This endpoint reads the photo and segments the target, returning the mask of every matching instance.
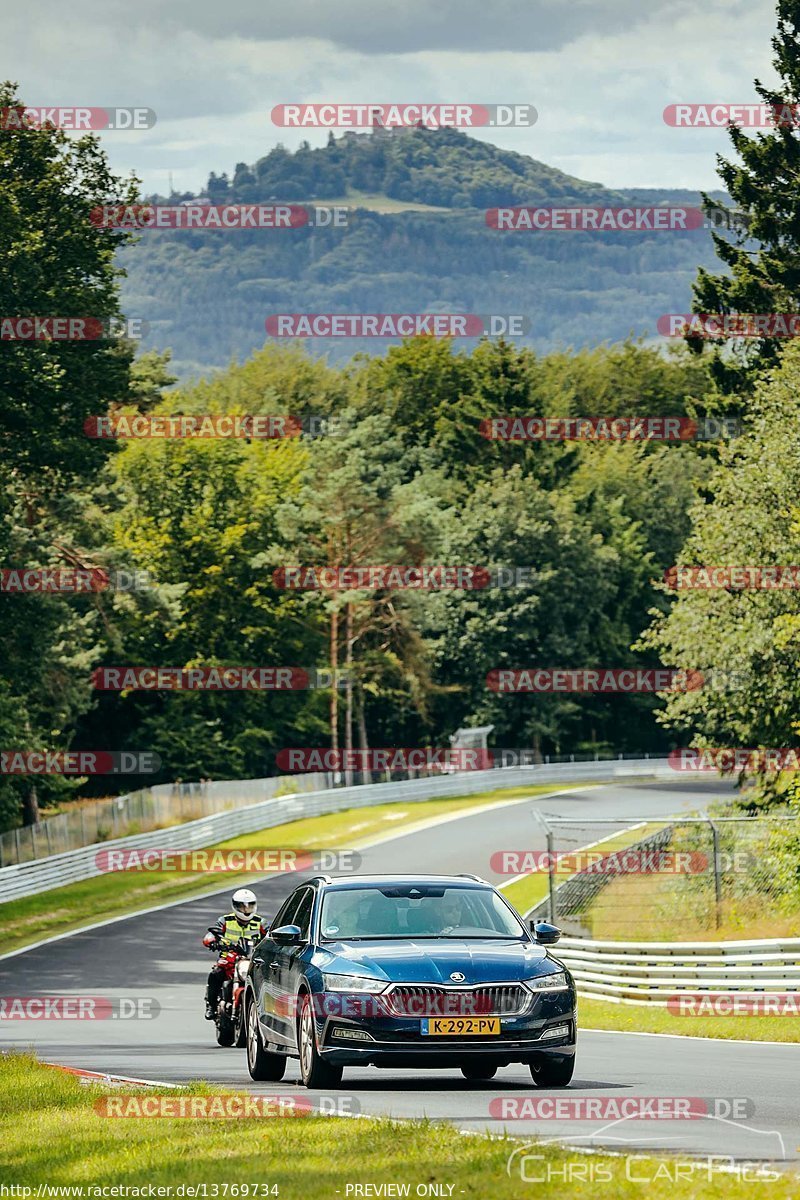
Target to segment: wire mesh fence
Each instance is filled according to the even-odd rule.
[[[229,781],[206,781],[158,785],[113,798],[75,805],[63,812],[32,825],[22,827],[0,834],[0,867],[26,862],[111,839],[168,827],[285,794],[315,790],[329,786],[324,775],[316,773],[294,777],[276,777],[259,780]]]
[[[675,819],[630,821],[565,819],[539,816],[545,828],[547,849],[540,857],[535,869],[548,872],[548,896],[533,911],[533,916],[550,918],[570,935],[601,940],[680,940],[752,937],[800,936],[800,820],[791,814],[753,817],[682,817]]]

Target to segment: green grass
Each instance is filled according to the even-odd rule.
[[[238,872],[203,874],[173,871],[152,872],[114,872],[0,905],[0,926],[3,930],[2,951],[12,951],[46,936],[77,930],[83,925],[181,898],[225,888],[255,877]],[[546,794],[561,789],[551,784],[486,791],[475,795],[403,804],[386,804],[348,810],[289,823],[221,842],[220,847],[232,849],[337,848],[355,849],[387,833],[455,812],[466,812],[479,806]]]
[[[105,1118],[96,1112],[93,1105],[104,1096],[120,1097],[120,1092],[103,1086],[82,1086],[76,1078],[39,1065],[32,1057],[14,1054],[0,1057],[0,1090],[4,1098],[0,1119],[0,1176],[4,1185],[107,1186],[252,1185],[277,1185],[279,1200],[345,1200],[347,1184],[409,1184],[412,1197],[418,1184],[443,1185],[443,1196],[516,1200],[523,1196],[583,1200],[597,1195],[597,1185],[589,1181],[564,1184],[565,1163],[576,1163],[584,1172],[588,1161],[609,1171],[606,1196],[713,1200],[753,1196],[753,1184],[725,1175],[670,1181],[666,1161],[657,1158],[637,1159],[630,1174],[659,1181],[639,1184],[626,1179],[624,1158],[592,1154],[591,1159],[551,1144],[535,1148],[544,1158],[535,1164],[539,1172],[549,1167],[555,1176],[550,1183],[522,1183],[518,1174],[506,1174],[509,1155],[524,1143],[501,1136],[463,1136],[449,1124],[327,1117],[226,1119]],[[769,1184],[770,1199],[796,1196],[797,1182],[786,1175]],[[211,1093],[200,1084],[185,1091],[196,1094]],[[285,1087],[282,1092],[297,1094],[297,1088]]]
[[[629,1005],[579,997],[579,1027],[598,1029],[673,1034],[688,1036],[793,1043],[800,1042],[800,1017],[736,1016],[727,1017],[699,1016],[683,1016],[669,1012],[660,1006]]]

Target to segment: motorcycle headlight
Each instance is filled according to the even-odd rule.
[[[242,958],[237,961],[235,971],[238,980],[243,981],[246,979],[250,968],[250,960]]]
[[[343,991],[355,993],[380,993],[386,988],[387,982],[367,977],[352,975],[323,973],[323,984],[326,991]]]
[[[543,992],[568,990],[568,986],[566,972],[561,971],[532,978],[524,981],[525,986],[529,989],[535,992]]]

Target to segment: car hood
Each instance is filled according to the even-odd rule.
[[[452,985],[451,973],[461,973],[465,978],[458,983],[513,982],[558,969],[547,956],[544,948],[535,944],[489,940],[453,940],[403,939],[398,941],[346,942],[330,943],[315,956],[315,964],[322,970],[334,973],[366,975],[393,982],[420,983]]]

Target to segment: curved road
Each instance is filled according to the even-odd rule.
[[[661,1148],[694,1155],[727,1155],[747,1160],[796,1161],[800,1155],[800,1046],[716,1041],[583,1030],[580,1034],[575,1078],[569,1090],[549,1093],[560,1098],[719,1097],[719,1116],[689,1121],[651,1120],[630,1121],[514,1118],[513,1102],[548,1096],[532,1087],[528,1070],[520,1065],[505,1068],[489,1083],[466,1083],[459,1072],[347,1068],[340,1092],[344,1107],[370,1114],[449,1119],[465,1129],[485,1129],[624,1149]],[[315,1097],[300,1086],[296,1060],[290,1060],[285,1080],[276,1085],[251,1084],[242,1050],[218,1048],[202,1012],[202,992],[210,960],[198,942],[206,928],[228,904],[229,886],[217,896],[195,899],[117,921],[0,959],[0,995],[81,995],[154,998],[160,1007],[157,1018],[92,1021],[3,1021],[0,1031],[4,1048],[31,1046],[42,1059],[80,1068],[173,1083],[204,1079],[238,1089]],[[544,848],[543,834],[533,809],[578,819],[655,817],[699,808],[728,789],[718,781],[620,782],[588,790],[569,790],[439,822],[414,832],[399,832],[362,851],[362,871],[473,872],[497,883],[505,880],[490,871],[490,855],[499,848]],[[266,877],[257,887],[262,913],[272,915],[299,875]],[[746,1101],[747,1116],[728,1111],[726,1100]],[[591,842],[605,833],[600,828],[581,840]],[[503,1116],[498,1115],[499,1100],[506,1100]],[[322,1109],[332,1102],[319,1096]]]

